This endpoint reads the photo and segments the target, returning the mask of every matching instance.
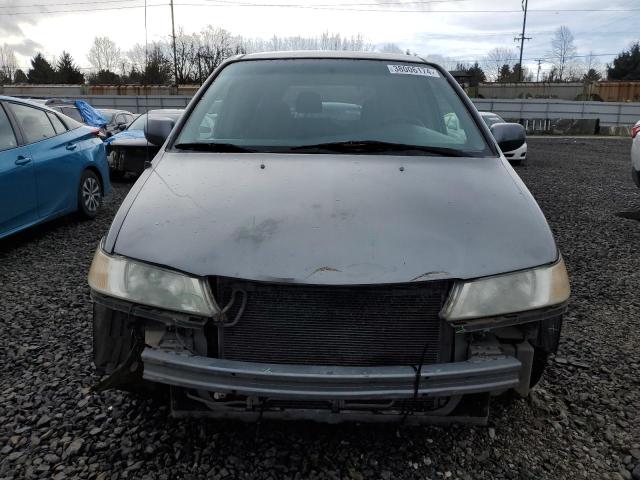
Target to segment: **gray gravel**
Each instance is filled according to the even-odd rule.
[[[186,478],[328,478],[333,479],[456,478],[467,479],[600,478],[640,480],[640,298],[640,221],[640,191],[630,182],[628,139],[530,139],[531,165],[517,169],[538,200],[556,234],[572,277],[573,301],[566,319],[560,350],[545,378],[528,400],[494,401],[489,427],[447,426],[411,428],[386,425],[326,425],[266,422],[258,432],[254,424],[170,419],[165,404],[117,392],[88,396],[85,389],[97,380],[90,364],[91,342],[91,311],[86,275],[94,249],[129,187],[119,183],[99,220],[88,223],[67,217],[0,243],[0,478],[87,478],[105,480],[121,478],[175,479]]]

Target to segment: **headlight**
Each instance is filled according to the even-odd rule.
[[[444,319],[453,321],[494,316],[530,310],[562,304],[568,300],[570,293],[569,280],[564,262],[561,257],[558,262],[552,265],[508,274],[484,278],[466,282],[460,282],[455,284],[441,314]]]
[[[207,316],[213,316],[216,312],[212,298],[205,280],[188,276],[177,272],[121,257],[108,255],[99,247],[94,256],[89,274],[88,283],[93,290],[102,294],[126,300],[135,303],[191,314]]]

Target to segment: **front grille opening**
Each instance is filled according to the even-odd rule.
[[[424,358],[424,365],[447,361],[448,342],[444,334],[445,327],[438,316],[449,288],[448,282],[439,281],[400,285],[348,286],[273,284],[222,278],[212,279],[212,287],[221,305],[227,305],[235,288],[247,292],[246,306],[237,324],[221,331],[220,356],[227,359],[261,363],[350,366],[379,366],[416,365],[420,362],[425,344],[428,345]],[[234,318],[239,306],[235,305],[228,313],[228,318]]]

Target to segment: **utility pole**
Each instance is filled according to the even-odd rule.
[[[523,22],[522,31],[521,35],[515,38],[514,41],[520,40],[520,44],[519,67],[520,67],[519,72],[519,76],[518,81],[522,83],[523,73],[523,68],[522,61],[523,57],[524,41],[532,38],[525,36],[526,28],[526,24],[528,4],[528,0],[522,0],[522,8],[524,12],[524,17]]]
[[[174,55],[174,76],[176,88],[176,96],[178,93],[178,81],[177,64],[176,41],[175,31],[174,24],[174,7],[173,0],[170,0],[171,13],[172,33],[173,57]]]
[[[536,82],[539,82],[539,78],[541,69],[541,63],[544,61],[541,59],[537,59],[535,60],[538,64],[536,80]]]

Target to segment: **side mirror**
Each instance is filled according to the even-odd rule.
[[[126,129],[127,125],[126,123],[119,123],[116,128],[121,131],[124,131]]]
[[[147,141],[156,146],[161,146],[165,142],[174,126],[175,122],[168,118],[155,118],[149,117],[144,127],[144,133]]]
[[[489,128],[503,153],[515,150],[523,145],[526,141],[526,132],[523,126],[517,123],[496,123]]]

